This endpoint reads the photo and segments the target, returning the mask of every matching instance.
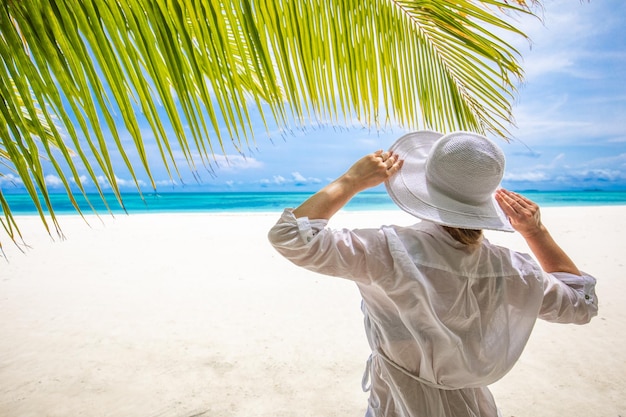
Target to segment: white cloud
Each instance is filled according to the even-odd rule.
[[[515,124],[520,128],[512,130],[513,135],[529,145],[549,144],[553,146],[571,147],[583,143],[596,143],[624,135],[623,107],[625,102],[623,78],[626,61],[623,16],[626,11],[625,2],[616,0],[577,2],[569,0],[549,0],[544,3],[546,13],[537,12],[543,17],[542,21],[526,16],[518,18],[514,24],[531,38],[531,47],[521,38],[507,33],[504,37],[516,47],[522,56],[521,62],[525,75],[525,81],[519,90],[519,99],[514,108]]]
[[[282,184],[286,183],[287,181],[283,176],[279,175],[273,177],[273,183],[281,185]]]
[[[215,154],[215,161],[220,170],[229,171],[235,170],[250,169],[256,169],[261,168],[265,165],[263,163],[252,157],[248,157],[241,155],[236,154],[226,155],[221,155]]]
[[[165,180],[161,180],[155,181],[155,184],[158,186],[176,186],[180,185],[176,180],[172,179],[163,179]]]
[[[607,21],[606,8],[600,5],[573,2],[569,0],[544,1],[544,13],[538,10],[539,19],[533,17],[517,15],[513,23],[530,37],[530,47],[526,39],[507,33],[503,35],[523,54],[523,65],[526,81],[544,77],[548,74],[566,73],[578,77],[586,78],[592,76],[587,69],[581,70],[581,65],[588,56],[597,56],[598,52],[595,47],[594,42],[603,30],[596,22],[601,21]]]
[[[10,173],[8,174],[0,175],[0,187],[7,185],[14,186],[19,186],[23,185],[23,181],[18,177]]]
[[[83,185],[90,182],[87,177],[86,175],[80,175],[79,178],[80,184],[84,184]],[[78,182],[73,178],[71,178],[70,181],[76,184]]]
[[[545,181],[549,178],[545,172],[539,171],[530,171],[532,172],[514,173],[506,173],[504,176],[504,181],[519,182],[534,182]]]
[[[617,155],[608,157],[598,158],[593,159],[589,161],[586,165],[590,167],[612,167],[616,168],[619,167],[626,168],[626,153],[622,153]]]
[[[546,165],[539,165],[536,167],[547,169],[554,169],[560,166],[561,162],[565,161],[565,155],[564,153],[560,153],[555,157]]]
[[[578,179],[587,181],[591,180],[610,181],[618,181],[626,179],[626,174],[622,171],[618,170],[606,169],[589,169],[571,173],[571,176]]]
[[[294,180],[294,181],[299,182],[305,182],[308,180],[298,172],[294,172],[293,171],[292,176]]]
[[[549,73],[573,73],[572,69],[575,68],[575,58],[564,52],[561,52],[556,54],[544,55],[539,54],[531,58],[526,59],[523,66],[526,81],[541,77]]]
[[[284,186],[289,185],[298,186],[302,186],[321,183],[321,180],[319,178],[311,177],[304,177],[301,173],[297,172],[292,172],[291,177],[286,178],[281,175],[276,175],[271,178],[273,179],[262,179],[257,182],[264,187],[275,186]]]
[[[610,139],[606,142],[613,143],[626,143],[626,132],[622,134],[613,138]]]
[[[48,187],[54,187],[52,188],[58,187],[62,187],[63,183],[60,177],[59,177],[55,175],[49,174],[44,177],[45,182]]]
[[[186,166],[195,171],[204,165],[211,174],[222,172],[231,172],[254,169],[260,169],[264,167],[264,163],[253,157],[235,153],[228,153],[226,154],[218,153],[206,155],[202,155],[197,151],[193,151],[188,155],[189,160],[179,148],[172,151],[174,162],[182,169]],[[228,146],[227,142],[225,145]]]
[[[281,185],[286,183],[287,181],[284,177],[279,175],[275,175],[272,179],[267,179],[265,178],[258,181],[262,186],[277,185]]]
[[[131,179],[123,179],[115,176],[115,180],[119,188],[131,188],[135,189],[136,185],[135,181]],[[105,176],[99,175],[101,176],[97,176],[97,180],[99,185],[104,189],[110,189],[111,186],[108,180]],[[141,188],[147,186],[146,182],[140,179],[137,182]]]
[[[519,183],[540,184],[567,188],[602,187],[600,188],[618,186],[626,181],[626,153],[609,157],[597,158],[587,161],[574,163],[568,160],[565,154],[561,153],[547,163],[513,169],[504,174],[503,182]]]

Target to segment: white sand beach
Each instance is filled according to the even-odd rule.
[[[17,219],[30,249],[22,254],[1,231],[0,236],[7,258],[0,260],[0,417],[185,417],[324,416],[361,417],[365,411],[367,395],[361,391],[361,378],[369,351],[362,328],[359,292],[353,283],[310,273],[288,263],[271,248],[265,235],[280,213],[261,214],[156,214],[88,217],[89,226],[78,216],[59,217],[67,240],[50,240],[37,217],[22,216]],[[561,325],[539,322],[523,356],[509,375],[491,387],[504,417],[626,417],[626,206],[543,208],[543,218],[550,231],[580,267],[598,278],[599,315],[587,326]],[[386,212],[341,212],[331,221],[331,227],[375,227],[381,224],[411,224],[415,219],[398,210]],[[527,252],[523,239],[513,234],[489,232],[488,239]]]

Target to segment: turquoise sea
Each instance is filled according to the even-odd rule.
[[[142,196],[138,194],[123,194],[124,208],[116,201],[113,195],[106,195],[112,213],[121,213],[125,211],[130,213],[201,212],[259,212],[280,211],[286,207],[295,207],[313,193],[309,192],[225,192],[217,193],[170,192],[166,193],[147,193]],[[572,206],[626,205],[626,191],[519,191],[524,195],[536,202],[543,207]],[[364,192],[352,199],[345,209],[354,211],[395,209],[397,208],[385,192]],[[35,207],[27,194],[4,194],[14,215],[22,215],[37,214]],[[77,214],[66,194],[52,194],[51,201],[56,214]],[[89,200],[97,212],[103,213],[108,210],[97,194],[88,195]],[[76,196],[78,204],[85,213],[92,211],[83,196]]]

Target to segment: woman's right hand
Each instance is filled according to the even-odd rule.
[[[387,151],[379,150],[371,154],[366,155],[353,164],[339,180],[346,180],[359,192],[376,186],[382,183],[400,170],[402,162],[397,155]]]
[[[350,200],[353,196],[362,191],[380,184],[398,171],[403,164],[397,155],[380,150],[363,157],[356,162],[341,176],[324,187],[292,211],[296,217],[307,217],[311,219],[329,219]]]

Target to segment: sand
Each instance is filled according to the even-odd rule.
[[[148,214],[97,218],[89,215],[89,226],[78,216],[60,217],[66,240],[51,240],[36,217],[22,216],[17,219],[30,248],[23,254],[0,233],[7,259],[0,259],[0,417],[58,416],[183,417],[325,416],[360,417],[364,414],[367,395],[361,391],[360,381],[369,352],[363,331],[358,290],[351,282],[314,274],[293,266],[274,252],[265,237],[279,213],[257,214]],[[581,268],[597,277],[601,313],[587,326],[538,323],[524,354],[510,373],[491,387],[504,417],[611,417],[626,416],[626,293],[625,266],[626,206],[543,208],[543,217],[551,232]],[[399,211],[381,212],[339,212],[331,226],[362,227],[413,223],[413,219]],[[524,242],[518,235],[492,232],[488,239],[527,252]]]

